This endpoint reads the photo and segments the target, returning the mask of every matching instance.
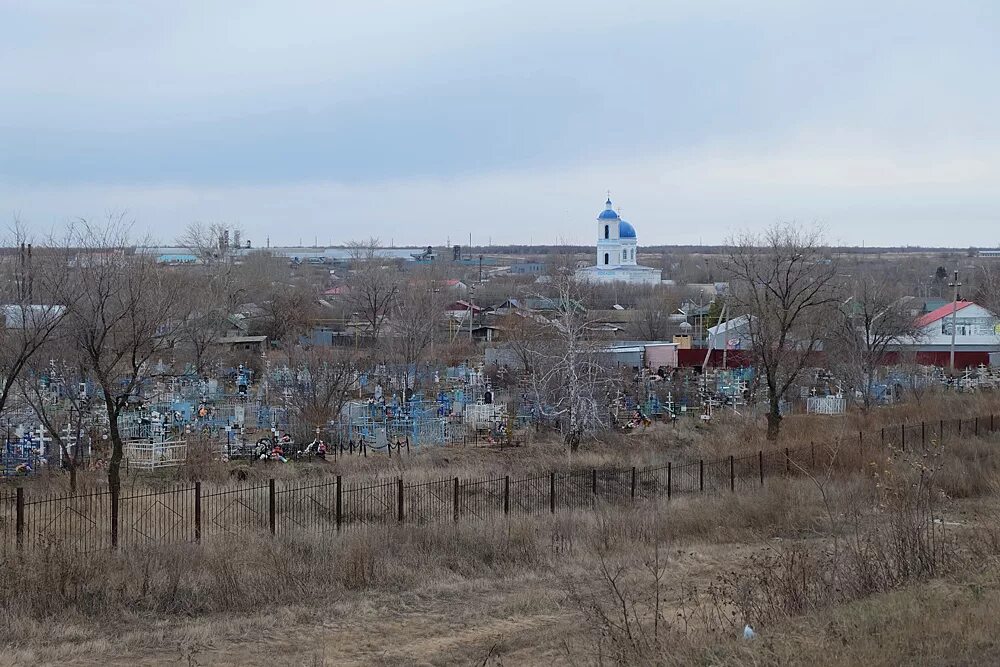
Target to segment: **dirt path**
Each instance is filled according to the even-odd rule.
[[[112,659],[91,660],[83,658],[60,663],[77,665],[98,664],[132,667],[137,664],[164,664],[239,666],[254,665],[418,665],[489,664],[490,655],[503,654],[504,664],[529,664],[552,661],[560,655],[555,638],[572,630],[570,618],[541,613],[515,618],[501,618],[460,621],[444,615],[438,610],[415,610],[408,614],[361,619],[351,624],[341,620],[318,624],[306,624],[282,631],[269,630],[243,639],[227,638],[141,650]]]
[[[576,606],[567,599],[566,580],[554,572],[531,571],[501,579],[460,579],[442,582],[420,592],[370,592],[345,595],[344,599],[316,608],[281,608],[252,615],[163,620],[132,624],[122,632],[95,627],[87,642],[69,640],[31,652],[16,652],[0,658],[0,664],[108,665],[130,667],[140,664],[224,665],[379,665],[388,666],[473,664],[480,665],[571,665],[587,653],[592,638]],[[737,544],[712,544],[672,552],[668,578],[705,581],[753,547]],[[582,586],[602,586],[589,568],[574,570]]]

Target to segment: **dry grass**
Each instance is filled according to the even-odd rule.
[[[999,551],[996,437],[958,440],[923,451],[884,451],[878,459],[858,452],[844,436],[829,475],[774,477],[752,493],[688,496],[512,520],[373,527],[348,531],[339,537],[302,536],[278,538],[251,535],[194,546],[177,546],[119,553],[72,554],[54,545],[29,559],[11,559],[0,566],[0,632],[7,662],[187,662],[191,664],[540,664],[766,664],[811,661],[826,664],[883,664],[944,661],[951,654],[964,663],[983,662],[995,646],[1000,590],[994,557]],[[831,548],[849,542],[887,554],[893,544],[905,550],[888,557],[895,564],[914,551],[907,541],[876,543],[876,528],[890,526],[891,489],[913,488],[924,475],[935,504],[931,525],[947,526],[951,564],[939,570],[882,578],[882,584],[839,597],[827,595],[801,607],[774,605],[758,622],[756,642],[737,640],[729,613],[740,610],[737,593],[769,596],[782,587],[781,568],[812,583],[823,580]],[[487,469],[517,472],[539,466],[641,465],[665,454],[704,455],[731,426],[723,422],[664,426],[594,444],[571,460],[557,444],[502,451],[444,448],[401,459],[344,463],[343,473],[439,477]],[[657,639],[609,644],[607,603],[620,593],[627,598],[634,628],[661,617]],[[770,568],[774,585],[754,592],[750,582],[764,579],[760,567]],[[734,586],[724,595],[707,593],[721,578]],[[801,566],[787,565],[789,554],[812,554]],[[922,609],[950,617],[937,623],[919,614]],[[963,629],[962,623],[984,622],[989,630]],[[862,572],[843,583],[860,581]]]

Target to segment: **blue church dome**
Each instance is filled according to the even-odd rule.
[[[597,220],[615,220],[619,219],[618,213],[615,211],[613,209],[612,203],[609,196],[606,202],[606,207],[604,211],[602,211]]]
[[[631,224],[624,220],[620,220],[619,225],[619,238],[636,238],[636,232],[634,228]]]

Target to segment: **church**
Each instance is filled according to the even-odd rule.
[[[605,208],[597,218],[596,265],[579,269],[576,273],[577,281],[593,283],[606,283],[619,282],[629,284],[657,285],[661,283],[661,270],[636,264],[637,243],[636,229],[628,222],[622,219],[614,209],[609,196]]]

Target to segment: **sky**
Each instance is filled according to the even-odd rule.
[[[38,235],[78,218],[97,219],[126,210],[138,233],[171,244],[192,221],[239,225],[254,244],[336,244],[375,236],[387,244],[510,243],[590,245],[608,192],[643,244],[713,244],[781,222],[820,225],[832,244],[998,246],[1000,235],[1000,2],[974,1],[612,1],[384,0],[307,2],[0,0],[0,219],[19,220]]]

